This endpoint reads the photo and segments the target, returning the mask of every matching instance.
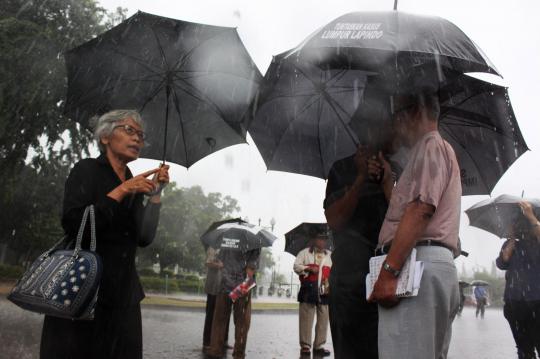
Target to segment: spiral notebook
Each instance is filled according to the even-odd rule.
[[[398,282],[396,290],[396,297],[410,297],[418,295],[424,266],[422,261],[416,261],[416,249],[413,248],[412,252],[402,268],[401,272],[398,278]],[[387,255],[378,256],[372,257],[369,262],[370,271],[366,278],[366,298],[369,298],[373,290],[374,285],[377,280],[382,267],[382,265],[387,256]]]

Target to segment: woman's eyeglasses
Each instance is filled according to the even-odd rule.
[[[143,141],[145,140],[146,136],[144,132],[136,129],[131,126],[126,124],[127,125],[118,125],[114,127],[113,126],[113,130],[118,128],[122,128],[126,134],[130,136],[137,135],[140,140]]]

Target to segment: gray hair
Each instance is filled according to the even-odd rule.
[[[100,152],[105,153],[105,146],[101,142],[101,138],[108,136],[112,133],[115,125],[119,122],[121,122],[126,119],[130,118],[144,129],[144,124],[142,120],[141,116],[139,112],[135,110],[124,109],[120,109],[107,112],[99,117],[96,117],[92,119],[94,130],[94,138],[97,142]]]

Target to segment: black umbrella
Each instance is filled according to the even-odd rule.
[[[459,280],[459,287],[462,288],[470,287],[471,285],[471,284],[465,281],[461,280]]]
[[[518,202],[525,201],[531,203],[536,216],[540,216],[540,200],[536,199],[529,199],[505,194],[497,197],[488,199],[475,204],[465,211],[469,219],[470,225],[483,229],[502,238],[509,238],[511,229],[516,223],[523,223],[523,214]]]
[[[213,223],[210,227],[201,237],[203,245],[215,248],[224,248],[232,250],[240,250],[244,252],[255,249],[272,246],[277,237],[268,231],[260,227],[252,225],[240,219],[226,221]]]
[[[356,150],[359,140],[349,124],[360,103],[367,80],[367,73],[359,70],[322,70],[318,67],[283,55],[279,55],[274,58],[267,72],[259,94],[253,105],[253,118],[250,124],[249,131],[268,168],[274,170],[304,174],[325,179],[333,163],[338,159],[348,156]]]
[[[466,75],[461,75],[440,88],[439,92],[441,103],[441,115],[439,121],[439,130],[444,139],[450,143],[456,153],[461,173],[463,195],[490,194],[498,181],[506,171],[528,148],[522,135],[511,105],[507,89]]]
[[[394,77],[407,74],[410,68],[425,64],[434,64],[461,72],[482,72],[499,73],[475,43],[455,25],[449,21],[439,17],[418,15],[395,11],[382,11],[380,12],[355,12],[346,14],[332,21],[315,32],[297,48],[291,51],[290,56],[300,56],[304,59],[324,67],[337,68],[353,68],[378,72],[380,74]]]
[[[248,223],[240,218],[233,218],[231,219],[223,220],[221,221],[213,222],[203,234],[201,237],[201,241],[204,236],[213,231],[223,224],[230,223],[234,223],[241,224]],[[205,247],[205,249],[209,246],[203,243],[203,244]]]
[[[245,49],[235,29],[187,22],[139,12],[117,26],[67,53],[68,91],[65,113],[86,127],[91,117],[113,109],[130,108],[140,110],[145,120],[148,142],[140,156],[171,161],[188,167],[202,158],[225,147],[245,142],[246,127],[242,118],[253,97],[261,75]]]
[[[367,144],[376,149],[382,149],[389,141],[391,122],[391,99],[394,94],[407,92],[428,84],[435,85],[441,101],[440,132],[442,136],[454,147],[460,166],[463,185],[463,195],[488,194],[511,164],[527,149],[509,101],[507,89],[448,69],[437,71],[431,66],[418,66],[411,70],[406,80],[400,84],[389,82],[379,75],[358,70],[336,69],[323,70],[298,58],[283,54],[275,57],[265,76],[259,95],[254,103],[249,131],[269,169],[296,173],[326,178],[330,168],[335,161],[353,154],[359,143]]]
[[[321,235],[327,236],[326,244],[326,248],[333,251],[333,242],[327,223],[302,223],[285,234],[286,243],[285,244],[285,251],[295,256],[302,250],[310,246],[312,241],[316,236]]]

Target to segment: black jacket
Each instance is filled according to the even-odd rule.
[[[106,195],[122,183],[111,166],[106,156],[102,154],[96,159],[84,159],[77,163],[71,171],[66,181],[63,208],[62,226],[68,236],[75,239],[85,207],[91,204],[95,205],[97,241],[97,253],[101,256],[103,263],[103,274],[99,289],[98,302],[103,305],[115,307],[127,307],[138,303],[145,297],[135,267],[136,246],[147,246],[152,242],[158,225],[160,204],[147,203],[146,207],[143,203],[144,196],[140,194],[125,197],[120,203]],[[88,248],[90,230],[87,224],[82,248]],[[126,174],[126,180],[133,177],[128,168]]]

